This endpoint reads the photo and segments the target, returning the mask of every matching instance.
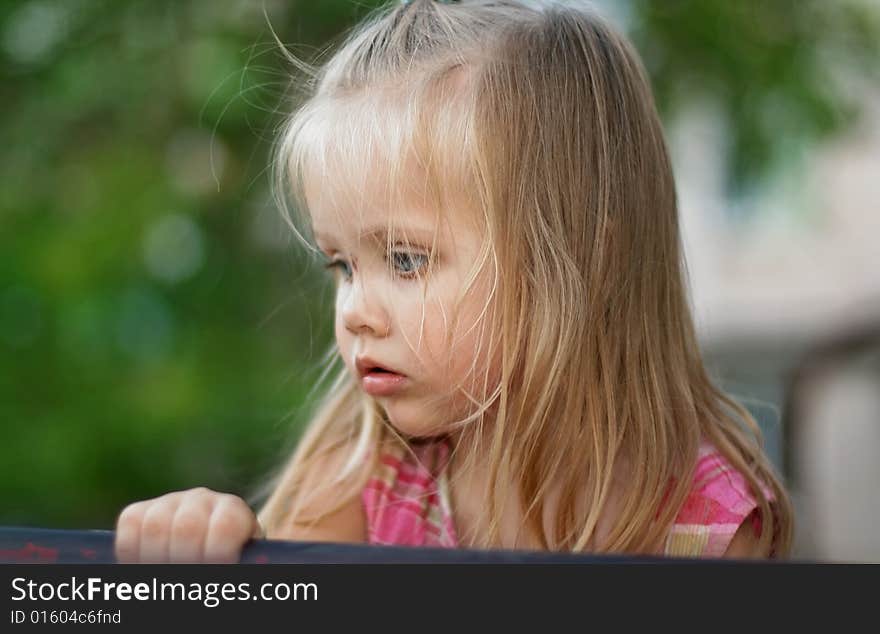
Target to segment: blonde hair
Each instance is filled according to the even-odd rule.
[[[689,490],[701,438],[707,438],[745,476],[759,504],[762,520],[760,547],[779,556],[790,552],[793,519],[789,498],[762,449],[761,430],[746,409],[714,386],[704,369],[689,310],[672,170],[648,79],[631,44],[590,11],[568,5],[535,7],[511,0],[444,3],[417,1],[380,8],[352,32],[327,62],[317,70],[290,56],[308,76],[309,96],[287,122],[277,146],[275,184],[280,193],[290,188],[298,211],[306,210],[305,179],[318,173],[324,184],[379,177],[363,170],[365,152],[379,153],[391,183],[413,159],[424,172],[432,193],[441,204],[454,191],[468,191],[479,209],[487,247],[479,264],[493,271],[493,310],[486,313],[489,351],[499,354],[502,376],[476,414],[481,426],[488,406],[494,405],[492,423],[469,437],[467,460],[485,460],[490,474],[485,494],[489,530],[482,546],[498,546],[505,489],[516,482],[526,529],[545,549],[654,553],[662,544]],[[383,444],[406,442],[389,427],[381,409],[341,368],[291,458],[268,485],[272,492],[259,515],[265,527],[310,520],[302,513],[329,489],[342,490],[337,509],[361,493]],[[626,463],[626,491],[612,530],[602,542],[595,541],[597,523],[607,506],[615,473]],[[341,451],[348,460],[321,482],[305,476],[325,457]],[[560,491],[554,525],[548,530],[543,521],[550,482]],[[292,228],[302,236],[282,194],[277,200]],[[341,157],[331,172],[327,155]],[[770,502],[761,483],[774,495]]]

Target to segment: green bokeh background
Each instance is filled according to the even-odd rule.
[[[0,524],[85,528],[110,528],[117,512],[128,502],[198,485],[247,495],[279,459],[307,416],[305,395],[318,377],[317,364],[332,335],[330,289],[288,233],[271,200],[267,168],[274,131],[290,108],[289,69],[268,28],[306,59],[331,42],[379,2],[194,0],[190,1],[31,0],[0,4],[0,369]],[[875,2],[642,1],[599,3],[628,31],[643,56],[664,118],[669,122],[693,97],[711,97],[729,117],[729,193],[742,196],[816,141],[844,130],[858,116],[858,105],[827,70],[841,62],[855,74],[876,78],[880,22]]]

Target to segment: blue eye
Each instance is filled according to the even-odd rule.
[[[412,275],[425,267],[429,259],[426,254],[395,251],[391,253],[391,260],[394,267],[397,271],[405,275]]]
[[[347,280],[351,278],[352,272],[350,267],[346,261],[336,259],[327,263],[325,268],[340,274]]]

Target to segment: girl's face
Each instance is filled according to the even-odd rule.
[[[375,397],[397,430],[409,436],[424,437],[450,432],[452,423],[464,418],[475,409],[467,393],[481,402],[497,383],[499,362],[489,362],[487,325],[490,314],[491,273],[484,266],[456,311],[456,301],[478,262],[484,238],[473,221],[474,213],[464,206],[438,211],[419,203],[421,197],[409,193],[393,212],[388,209],[386,191],[365,192],[357,206],[332,206],[318,194],[310,197],[312,227],[316,242],[336,276],[335,335],[341,356],[363,391]],[[373,371],[376,365],[392,372]]]

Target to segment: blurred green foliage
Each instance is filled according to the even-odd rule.
[[[652,78],[660,111],[669,116],[695,98],[712,100],[725,118],[728,135],[728,193],[735,197],[748,191],[782,162],[795,159],[818,140],[841,131],[858,117],[861,95],[856,90],[860,84],[880,82],[880,3],[876,0],[714,0],[637,0],[624,4],[633,8],[631,34]]]
[[[31,0],[0,3],[0,109],[0,432],[0,524],[109,528],[118,510],[130,501],[198,485],[245,494],[279,458],[286,442],[302,424],[304,398],[317,376],[316,365],[332,336],[330,290],[289,236],[269,197],[267,168],[273,132],[287,109],[288,69],[266,22],[301,56],[310,57],[378,2],[326,0],[320,2],[204,0]],[[712,95],[730,116],[732,187],[748,186],[780,160],[779,139],[813,140],[841,128],[856,112],[851,96],[838,91],[825,62],[845,62],[855,74],[876,73],[878,14],[863,2],[670,1],[621,3],[630,32],[646,61],[664,116],[671,117],[694,94]]]

